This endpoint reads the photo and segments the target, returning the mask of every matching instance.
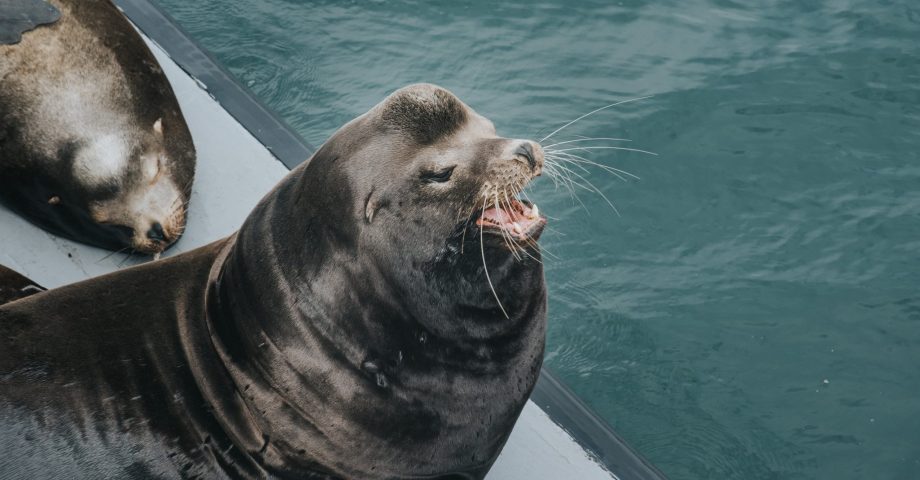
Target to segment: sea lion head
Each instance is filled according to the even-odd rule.
[[[515,198],[526,184],[542,172],[543,154],[537,142],[498,137],[492,124],[442,87],[426,84],[404,87],[336,132],[306,163],[295,169],[259,203],[232,241],[213,276],[212,341],[224,359],[257,426],[232,426],[233,431],[259,431],[237,443],[257,450],[267,468],[280,476],[320,472],[343,478],[431,478],[452,473],[461,478],[481,478],[497,456],[539,375],[545,336],[546,294],[538,240],[546,221],[531,203]]]
[[[91,130],[55,145],[45,154],[49,159],[22,170],[13,169],[4,180],[5,194],[9,196],[10,204],[31,220],[51,232],[85,243],[105,248],[147,254],[157,254],[167,249],[180,237],[185,227],[186,213],[195,167],[195,152],[184,121],[177,114],[159,118],[139,127],[123,125],[109,130]]]
[[[147,131],[137,132],[129,139],[113,135],[94,139],[81,145],[75,154],[73,165],[74,175],[88,194],[87,208],[91,219],[102,230],[111,234],[112,240],[139,253],[156,254],[165,250],[179,238],[184,231],[193,171],[187,167],[194,161],[178,161],[183,152],[170,151],[163,120],[158,118]],[[113,172],[102,168],[109,163],[106,157],[122,157],[112,160]]]
[[[543,171],[543,151],[537,142],[499,137],[493,124],[446,90],[428,83],[401,88],[342,132],[346,135],[354,128],[368,136],[361,148],[349,153],[349,160],[359,166],[350,180],[363,203],[355,206],[364,217],[359,248],[373,253],[384,262],[390,262],[385,270],[400,278],[393,283],[410,287],[402,295],[415,299],[417,316],[432,319],[443,316],[443,325],[430,327],[439,331],[455,330],[456,317],[470,307],[476,316],[495,307],[506,317],[506,308],[515,308],[515,280],[504,277],[524,275],[522,263],[535,270],[533,274],[541,276],[538,241],[546,222],[534,204],[518,197],[525,186]],[[444,305],[455,305],[455,309],[444,309]],[[386,176],[369,174],[384,171]]]
[[[269,196],[276,209],[256,218],[250,217],[251,223],[279,222],[270,236],[286,254],[278,262],[316,269],[356,256],[369,260],[350,264],[373,270],[363,273],[381,276],[395,290],[388,292],[436,333],[460,335],[459,315],[478,317],[487,313],[510,318],[519,298],[528,299],[528,292],[513,292],[521,286],[520,276],[543,277],[538,240],[547,221],[533,204],[517,197],[525,186],[543,170],[543,151],[537,142],[499,137],[492,122],[475,112],[447,90],[427,83],[404,87],[336,132],[309,161],[278,187],[280,191],[297,191],[295,198],[283,200]],[[305,252],[290,251],[292,246],[310,246]]]

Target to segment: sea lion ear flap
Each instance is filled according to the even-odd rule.
[[[378,202],[373,198],[374,191],[372,190],[370,194],[368,194],[365,204],[365,216],[367,223],[372,223],[374,216],[376,212],[379,208]]]
[[[153,129],[156,134],[161,138],[163,137],[162,118],[158,118],[154,123],[153,125]]]
[[[385,208],[390,205],[389,199],[383,197],[382,193],[373,189],[366,198],[365,203],[365,219],[368,224],[372,223],[380,210]]]

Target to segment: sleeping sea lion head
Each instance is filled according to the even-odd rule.
[[[109,249],[146,254],[157,254],[169,248],[183,234],[195,165],[195,154],[182,119],[169,117],[149,122],[142,126],[123,126],[110,130],[90,131],[54,146],[50,155],[59,158],[59,162],[49,161],[20,173],[21,181],[9,180],[10,194],[14,197],[13,206],[23,211],[27,217],[54,233],[85,243]],[[180,138],[170,141],[171,136]]]
[[[497,456],[539,375],[545,339],[546,293],[538,240],[546,221],[534,205],[516,196],[543,168],[543,151],[536,142],[498,137],[491,122],[438,86],[423,84],[402,88],[336,132],[305,164],[293,170],[251,213],[213,272],[212,343],[218,348],[257,426],[232,426],[230,431],[259,431],[238,442],[242,449],[257,450],[267,469],[280,475],[320,471],[344,478],[429,478],[452,473],[461,478],[481,478]]]
[[[184,231],[192,178],[194,161],[178,160],[175,152],[169,151],[163,119],[157,119],[147,131],[137,132],[128,140],[115,136],[104,136],[82,144],[75,154],[73,165],[74,175],[84,190],[90,219],[103,231],[109,233],[117,244],[139,253],[156,254],[165,250],[177,240]],[[100,167],[106,165],[105,157],[116,156],[112,172]],[[80,167],[88,164],[86,170]]]

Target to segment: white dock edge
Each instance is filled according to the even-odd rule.
[[[172,84],[195,141],[199,159],[185,235],[166,255],[171,256],[193,249],[230,234],[237,229],[253,207],[289,170],[215,101],[198,83],[175,64],[161,48],[147,40]],[[0,263],[16,270],[49,289],[131,266],[148,260],[109,252],[56,237],[41,230],[0,206]],[[548,479],[609,480],[616,477],[595,462],[587,452],[532,402],[528,402],[502,454],[489,475],[488,480],[533,480]]]

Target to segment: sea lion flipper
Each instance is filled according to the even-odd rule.
[[[42,25],[52,24],[60,18],[60,11],[54,6],[43,0],[0,0],[0,45],[20,43],[23,33]]]
[[[0,264],[0,307],[1,305],[47,290],[26,277]],[[0,0],[1,5],[6,0]]]

